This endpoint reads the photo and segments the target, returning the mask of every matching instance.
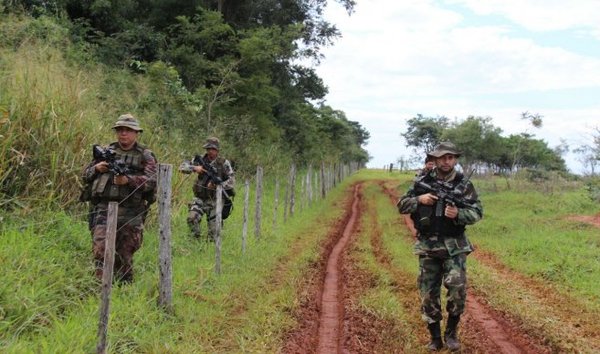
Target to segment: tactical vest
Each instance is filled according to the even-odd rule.
[[[92,199],[100,202],[115,201],[120,202],[120,206],[125,207],[138,207],[143,205],[144,194],[142,186],[136,190],[128,184],[122,185],[114,185],[113,180],[114,174],[109,172],[102,174],[93,181],[92,186]],[[144,175],[144,147],[137,143],[132,149],[126,151],[121,149],[117,142],[108,145],[116,152],[116,158],[124,162],[130,171],[130,175]]]
[[[210,181],[206,174],[199,174],[198,177],[193,186],[193,190],[195,197],[205,200],[208,199],[216,199],[216,189],[209,189],[208,185]],[[202,158],[205,161],[211,164],[216,168],[217,174],[220,178],[224,179],[226,178],[224,165],[225,159],[219,156],[211,163],[208,160],[205,154]]]
[[[415,228],[419,231],[420,235],[436,235],[452,237],[457,237],[463,235],[465,230],[465,225],[457,225],[450,219],[443,215],[438,218],[435,214],[436,205],[428,205],[418,204],[417,211],[411,214],[411,218],[414,222]],[[454,188],[463,180],[464,176],[461,172],[457,172],[455,178],[450,182]],[[435,182],[434,178],[429,174],[422,177],[422,181],[428,184]],[[429,192],[417,187],[415,189],[415,196],[418,196]],[[446,205],[442,207],[445,209]]]

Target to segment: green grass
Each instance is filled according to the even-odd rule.
[[[600,213],[600,206],[589,200],[582,189],[550,195],[545,195],[539,192],[509,192],[482,194],[481,198],[484,206],[484,219],[470,228],[471,239],[476,245],[494,253],[506,264],[518,272],[547,281],[569,292],[573,291],[575,297],[583,297],[600,302],[597,286],[600,281],[600,239],[598,229],[593,226],[574,221],[567,220],[568,216],[580,214],[590,215]]]
[[[277,226],[273,228],[273,185],[267,181],[264,195],[262,237],[258,241],[254,236],[254,186],[252,190],[247,252],[242,255],[241,240],[243,201],[243,188],[239,188],[233,215],[226,221],[223,238],[222,275],[214,272],[215,246],[190,238],[185,220],[187,211],[183,203],[175,207],[172,222],[173,275],[173,315],[168,315],[157,306],[158,288],[158,245],[156,225],[144,233],[144,244],[135,256],[136,281],[130,285],[117,285],[112,293],[108,340],[110,352],[276,352],[281,346],[283,334],[295,325],[293,310],[301,302],[298,298],[306,272],[320,255],[320,241],[326,237],[330,223],[344,212],[335,205],[353,177],[329,192],[327,199],[314,201],[311,208],[296,206],[296,214],[283,224],[283,194],[281,190]],[[0,352],[91,352],[95,349],[99,304],[98,287],[92,276],[91,238],[83,217],[49,212],[31,221],[8,215],[2,226],[2,244],[0,259],[3,266],[0,282],[10,285],[0,289]],[[186,181],[181,188],[191,188],[191,181]],[[274,281],[274,273],[282,278]]]
[[[389,185],[405,190],[412,176],[369,171],[362,171],[331,191],[326,200],[315,201],[311,208],[304,208],[284,225],[280,206],[277,227],[272,229],[273,186],[268,182],[264,199],[263,237],[256,241],[253,232],[253,209],[251,209],[247,253],[241,253],[241,226],[244,189],[239,187],[234,213],[225,223],[222,274],[214,274],[214,250],[189,237],[185,221],[186,211],[183,201],[188,195],[175,207],[172,220],[173,252],[174,315],[168,315],[158,308],[157,232],[155,223],[145,232],[144,245],[135,257],[136,281],[131,285],[116,286],[113,290],[108,338],[110,352],[277,352],[281,347],[284,333],[295,326],[294,311],[299,305],[306,274],[320,256],[320,241],[326,237],[329,225],[343,213],[340,202],[344,189],[357,180],[387,180]],[[98,288],[92,277],[91,240],[83,216],[71,216],[57,211],[40,211],[34,219],[20,219],[13,215],[4,215],[1,230],[0,262],[3,266],[0,282],[7,285],[0,288],[0,352],[91,352],[95,349],[99,307]],[[598,309],[597,285],[599,280],[597,230],[565,219],[567,215],[598,212],[598,206],[591,204],[580,189],[550,196],[539,193],[489,192],[481,193],[486,215],[481,222],[469,228],[470,237],[481,249],[492,253],[516,272],[541,279],[575,297],[586,299],[589,305]],[[404,348],[421,348],[425,331],[418,315],[418,303],[408,307],[403,296],[417,297],[416,290],[399,289],[396,277],[399,273],[411,287],[417,275],[417,261],[412,252],[412,243],[396,209],[377,183],[368,182],[364,191],[369,208],[377,211],[376,222],[366,213],[362,221],[363,225],[353,252],[360,269],[371,274],[375,282],[360,298],[359,309],[390,323],[407,325],[388,329],[401,335],[398,344]],[[378,224],[384,248],[396,273],[382,267],[374,257],[369,237]],[[485,283],[493,287],[494,272],[470,258],[472,284],[485,292]],[[540,314],[531,310],[524,320],[534,323]],[[180,188],[185,191],[191,188],[191,180],[184,180]],[[510,302],[499,299],[494,305],[509,308]]]

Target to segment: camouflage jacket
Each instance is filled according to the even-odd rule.
[[[121,186],[117,186],[112,183],[112,173],[99,173],[95,170],[95,166],[99,161],[92,161],[87,165],[82,174],[82,178],[85,183],[91,185],[91,198],[93,205],[100,202],[119,201],[121,206],[128,207],[132,207],[145,206],[146,203],[153,202],[156,194],[157,180],[156,176],[157,170],[157,164],[156,159],[152,151],[140,144],[136,143],[132,149],[125,151],[120,148],[119,144],[115,142],[109,145],[117,154],[117,158],[125,163],[130,171],[127,175],[128,179],[128,184]]]
[[[211,161],[208,158],[206,154],[201,158],[206,162],[215,167],[219,178],[223,181],[222,186],[225,191],[227,191],[230,197],[234,192],[234,188],[235,182],[234,171],[229,160],[219,156],[215,160]],[[215,198],[215,190],[209,188],[209,180],[207,174],[199,174],[193,188],[194,195],[198,198],[205,200],[209,199],[214,200]]]
[[[414,253],[418,255],[441,256],[453,256],[462,253],[469,253],[473,251],[473,247],[464,232],[465,226],[475,223],[481,219],[483,215],[483,208],[473,185],[469,180],[466,184],[463,196],[472,202],[467,206],[458,207],[458,216],[454,219],[450,219],[444,216],[439,221],[443,227],[439,232],[431,232],[428,228],[424,227],[420,221],[425,217],[431,217],[431,211],[433,207],[420,205],[417,200],[418,196],[427,192],[419,189],[414,184],[400,200],[397,205],[401,214],[410,214],[418,231],[417,239],[414,249]],[[464,178],[459,172],[453,171],[443,181],[455,184]],[[433,180],[438,178],[435,169],[428,174],[419,178]]]

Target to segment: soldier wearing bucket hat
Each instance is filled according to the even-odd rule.
[[[138,121],[137,120],[133,115],[129,114],[125,114],[120,116],[112,128],[116,130],[116,129],[120,127],[124,127],[128,128],[137,132],[143,132],[143,130],[140,126]]]
[[[114,270],[117,280],[128,282],[133,281],[133,255],[141,246],[143,238],[143,227],[145,216],[151,203],[155,201],[156,189],[156,172],[157,164],[155,156],[152,151],[138,142],[139,134],[143,131],[137,119],[132,114],[124,114],[119,117],[112,127],[118,140],[101,149],[114,161],[101,160],[105,157],[95,157],[83,171],[82,180],[89,186],[90,194],[81,200],[91,202],[90,225],[93,241],[93,252],[96,268],[96,276],[101,280],[103,271],[108,203],[112,201],[119,202],[117,226],[116,251]],[[114,164],[118,164],[119,168],[114,168]]]
[[[229,215],[233,207],[234,187],[234,171],[229,160],[224,158],[219,155],[220,147],[220,142],[218,138],[214,137],[208,137],[202,147],[207,151],[203,156],[197,155],[192,162],[184,162],[180,167],[180,171],[184,173],[197,173],[198,177],[193,186],[193,191],[195,197],[189,205],[189,212],[187,220],[192,236],[199,239],[201,235],[200,224],[204,215],[206,215],[208,230],[208,240],[214,241],[216,234],[216,218],[217,214],[216,205],[216,186],[212,177],[216,177],[217,180],[222,181],[224,206],[221,212],[222,220],[226,219]]]
[[[410,214],[417,232],[417,238],[413,252],[419,257],[419,271],[418,283],[421,299],[422,319],[426,321],[431,337],[428,349],[432,351],[442,350],[444,344],[441,333],[442,310],[440,297],[442,283],[447,289],[447,307],[448,317],[444,334],[444,340],[447,348],[452,351],[460,350],[460,342],[458,336],[458,324],[466,302],[466,256],[474,250],[465,233],[466,226],[477,222],[483,217],[483,209],[473,185],[464,175],[455,169],[458,159],[462,153],[452,142],[442,142],[426,155],[435,159],[435,168],[424,175],[417,178],[414,184],[397,204],[401,214]],[[454,190],[460,190],[463,198],[470,202],[459,206],[449,203],[438,204],[443,208],[439,213],[434,211],[440,197],[426,189],[422,185],[430,186],[435,184],[449,186]]]

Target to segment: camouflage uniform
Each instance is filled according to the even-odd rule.
[[[422,319],[427,322],[433,340],[427,347],[431,350],[439,350],[442,346],[440,335],[440,323],[442,319],[441,298],[441,285],[447,288],[447,301],[448,323],[444,337],[450,350],[459,350],[460,346],[457,336],[457,324],[465,308],[467,283],[466,260],[467,255],[474,250],[465,233],[465,226],[476,223],[483,217],[483,209],[473,185],[470,181],[465,182],[463,196],[468,202],[468,206],[459,207],[457,218],[451,219],[444,215],[436,216],[435,205],[420,204],[417,197],[430,192],[420,187],[419,182],[429,185],[440,179],[455,188],[464,180],[463,174],[453,169],[442,179],[436,168],[426,174],[417,177],[414,184],[397,204],[401,214],[410,214],[417,232],[417,240],[414,247],[414,252],[419,258],[419,273],[417,284],[420,292]],[[441,143],[432,154],[438,158],[446,154],[461,156],[452,143]]]
[[[210,180],[206,173],[199,174],[193,188],[195,198],[189,204],[189,211],[187,221],[191,232],[194,237],[199,238],[201,234],[200,223],[203,216],[206,215],[208,228],[208,240],[214,240],[216,232],[216,190],[214,186],[209,187]],[[201,158],[216,169],[218,177],[224,181],[222,186],[227,196],[224,196],[224,203],[230,204],[224,208],[231,207],[231,200],[226,198],[232,198],[235,181],[234,176],[234,171],[229,161],[219,156],[211,162],[206,155]],[[217,138],[209,138],[203,148],[214,148],[219,149],[219,143]],[[225,214],[222,219],[226,219]]]
[[[472,183],[468,181],[466,186],[464,197],[474,202],[470,208],[459,208],[457,220],[451,220],[443,216],[443,220],[436,220],[433,212],[434,206],[418,205],[417,196],[427,193],[413,186],[399,202],[399,209],[401,213],[409,213],[418,231],[417,240],[414,247],[414,253],[419,256],[420,269],[418,283],[421,295],[423,319],[429,323],[437,322],[442,319],[440,296],[441,283],[448,289],[447,304],[447,310],[450,315],[460,315],[464,310],[466,298],[466,255],[473,251],[473,247],[464,232],[465,225],[476,223],[482,216],[482,207]],[[453,171],[444,181],[457,185],[464,177],[461,173]],[[435,169],[421,178],[427,183],[437,178]],[[431,219],[428,226],[423,225],[423,217]]]
[[[100,161],[93,161],[84,169],[82,177],[85,182],[91,185],[91,210],[90,229],[92,234],[93,244],[92,248],[96,266],[96,276],[101,279],[103,267],[105,245],[108,202],[113,201],[119,202],[115,251],[116,251],[114,269],[116,279],[127,281],[133,280],[133,255],[141,247],[143,239],[143,224],[150,203],[154,201],[156,190],[156,174],[157,164],[156,159],[152,151],[136,142],[131,150],[122,150],[116,141],[108,146],[116,152],[116,159],[123,161],[131,172],[127,176],[129,182],[125,185],[119,185],[113,184],[113,172],[99,173],[95,170],[95,165]],[[120,125],[118,120],[115,127],[129,125]],[[139,126],[133,124],[134,128]]]

